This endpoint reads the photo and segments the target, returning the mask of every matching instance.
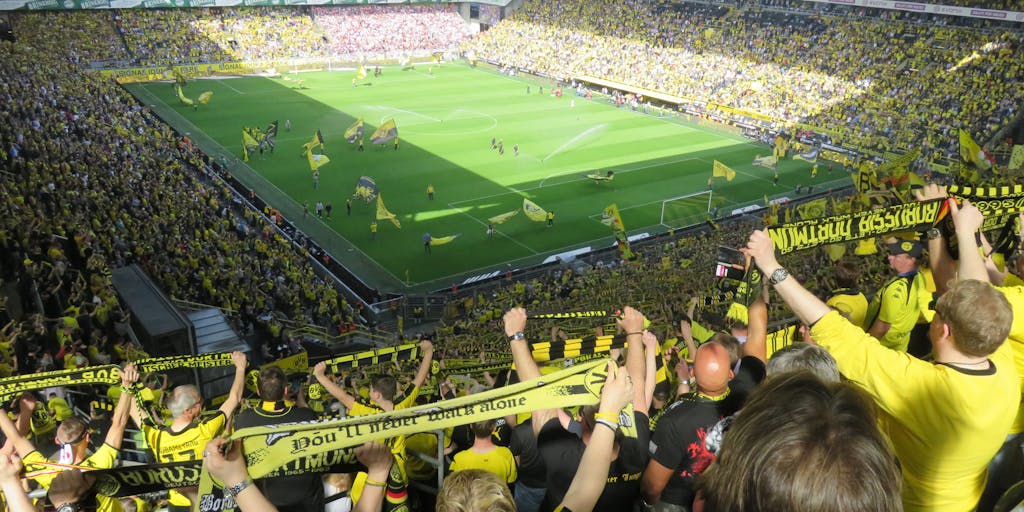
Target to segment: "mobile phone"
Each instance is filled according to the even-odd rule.
[[[725,278],[737,280],[744,280],[746,273],[744,270],[736,268],[732,266],[719,263],[716,266],[715,276],[719,278]]]

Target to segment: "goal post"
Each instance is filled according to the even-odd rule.
[[[705,221],[707,215],[711,210],[713,191],[705,190],[700,192],[669,198],[662,201],[661,205],[660,224],[669,229],[676,229],[698,224]]]

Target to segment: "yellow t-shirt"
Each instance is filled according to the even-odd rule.
[[[73,414],[72,410],[63,398],[53,397],[47,403],[47,408],[54,411],[55,418],[57,422],[62,422]]]
[[[478,453],[471,448],[457,453],[454,457],[450,470],[454,472],[471,469],[481,469],[495,474],[509,485],[517,481],[517,469],[514,456],[508,448],[498,446],[492,451],[485,453]]]
[[[1024,287],[1018,286],[1005,286],[996,288],[1003,293],[1011,304],[1013,315],[1013,320],[1008,338],[1008,344],[1012,348],[1014,363],[1019,378],[1020,388],[1024,393]],[[1010,432],[1015,433],[1024,432],[1024,408],[1017,410],[1017,415]]]
[[[76,465],[96,469],[108,469],[113,468],[119,454],[118,450],[104,443],[91,455]],[[26,473],[49,470],[49,467],[41,464],[49,462],[44,456],[37,451],[33,451],[23,458]],[[118,499],[101,496],[97,496],[97,512],[121,512],[122,508]],[[47,490],[59,473],[37,475],[32,479]]]
[[[1020,399],[1021,391],[1010,343],[1005,343],[989,357],[993,367],[987,371],[965,371],[923,361],[905,353],[885,347],[875,339],[847,321],[837,312],[830,312],[817,322],[811,330],[815,342],[829,351],[837,361],[840,372],[872,397],[879,411],[880,428],[890,441],[902,467],[903,481],[903,503],[905,511],[954,512],[972,512],[985,486],[988,464],[1003,442],[1013,422]]]
[[[827,305],[839,311],[851,321],[854,325],[863,326],[868,309],[868,302],[864,294],[852,289],[843,289],[834,291],[831,297],[826,301]]]
[[[877,319],[887,323],[891,326],[880,341],[885,346],[895,350],[906,351],[911,332],[916,324],[921,312],[919,302],[921,291],[925,286],[923,277],[920,273],[916,273],[911,277],[899,276],[891,279],[879,292],[869,309],[874,315],[869,313],[864,324],[864,330],[868,330]]]
[[[168,428],[157,428],[147,424],[142,427],[146,440],[159,462],[163,463],[201,460],[203,451],[207,443],[222,432],[226,423],[226,416],[219,410],[215,415],[198,422],[194,422],[183,430],[179,432],[174,432]],[[191,501],[182,494],[170,490],[170,504],[178,506],[191,506]]]

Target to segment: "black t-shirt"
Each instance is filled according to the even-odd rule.
[[[534,488],[543,488],[547,487],[546,478],[546,466],[537,448],[537,440],[534,434],[531,419],[516,426],[512,431],[509,448],[514,455],[519,457],[518,466],[518,478],[517,483]]]
[[[704,471],[714,460],[714,455],[704,446],[708,430],[723,417],[734,413],[740,407],[737,398],[731,393],[725,397],[717,400],[694,393],[687,393],[671,404],[659,420],[650,446],[651,458],[663,466],[672,470],[672,474],[661,495],[661,501],[690,508],[694,497],[694,485],[695,477]]]
[[[305,510],[309,512],[322,512],[324,504],[323,484],[319,472],[301,475],[276,477],[257,480],[256,484],[268,499],[272,503],[280,509],[286,506],[288,510]],[[243,410],[236,416],[235,429],[305,421],[315,421],[319,418],[315,412],[307,408],[288,406],[278,403],[275,411],[269,411],[259,407]]]
[[[617,457],[610,466],[606,485],[593,510],[601,511],[632,510],[633,505],[640,494],[641,475],[647,464],[650,435],[647,415],[634,411],[634,420],[637,426],[637,439],[623,438]],[[556,417],[545,424],[538,436],[538,449],[547,467],[547,492],[540,508],[541,512],[551,512],[561,503],[575,475],[586,447],[579,437],[564,430]]]
[[[743,356],[739,362],[739,367],[736,371],[733,378],[729,383],[730,392],[733,397],[741,406],[754,390],[764,379],[766,375],[766,364],[756,357],[752,356]]]

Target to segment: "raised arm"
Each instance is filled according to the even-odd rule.
[[[420,347],[422,358],[413,382],[415,387],[421,387],[429,376],[432,364],[434,348],[432,342],[425,339],[420,342],[419,348]]]
[[[690,320],[686,319],[679,319],[679,335],[683,340],[687,349],[687,356],[681,360],[692,363],[696,353],[697,348],[692,333],[692,325]]]
[[[975,235],[984,221],[984,215],[966,199],[961,206],[957,206],[956,201],[949,201],[950,213],[954,223],[959,248],[960,256],[957,276],[957,280],[977,280],[988,282],[989,277],[984,260],[979,252],[978,242]]]
[[[767,359],[767,324],[768,320],[767,311],[767,307],[764,297],[767,293],[767,289],[763,291],[748,308],[748,331],[747,340],[741,347],[743,355],[756,357],[764,363]]]
[[[325,389],[329,393],[341,402],[347,411],[351,409],[355,402],[355,398],[349,394],[330,377],[325,374],[326,366],[326,362],[321,362],[314,366],[313,374],[317,380]]]
[[[35,451],[35,445],[19,432],[18,429],[8,416],[6,409],[0,408],[0,429],[14,447],[17,453],[23,458],[33,451]],[[22,410],[23,415],[27,407],[34,406],[34,400],[27,399],[23,396],[20,400],[20,406]]]
[[[614,456],[614,447],[615,429],[619,426],[603,420],[597,423],[581,459],[575,475],[561,503],[564,508],[576,512],[587,512],[593,510],[605,486],[610,466]],[[627,372],[615,368],[615,364],[608,362],[608,375],[602,391],[598,417],[602,419],[606,415],[619,416],[622,409],[634,397],[633,385]]]
[[[530,347],[525,337],[524,332],[527,316],[524,308],[514,308],[507,311],[503,318],[505,334],[509,337],[509,342],[513,360],[519,379],[523,382],[538,378],[542,375],[538,366],[532,355]],[[535,435],[539,433],[542,427],[551,419],[557,417],[557,409],[539,409],[532,412],[532,424]]]
[[[123,436],[132,407],[132,403],[136,402],[132,387],[138,380],[139,374],[135,365],[130,362],[121,372],[121,392],[112,417],[112,422],[104,440],[104,443],[116,449],[120,449],[123,440]]]
[[[390,449],[387,445],[379,442],[369,442],[355,449],[355,453],[358,460],[367,467],[367,478],[360,498],[353,511],[358,512],[380,512],[386,491],[385,487],[394,458]]]
[[[219,409],[226,417],[230,418],[234,411],[242,401],[244,388],[247,358],[245,354],[236,350],[230,355],[235,367],[235,373],[233,382],[229,392],[228,397]]]
[[[948,283],[956,278],[956,263],[950,255],[941,230],[936,238],[929,234],[927,246],[929,254],[929,267],[932,274],[938,296],[944,294],[948,288]],[[929,184],[922,188],[915,190],[914,194],[917,200],[923,202],[931,200],[947,198],[947,192],[945,188],[934,184]]]
[[[271,503],[251,481],[247,472],[240,440],[230,441],[224,438],[216,438],[207,443],[203,456],[203,465],[211,474],[223,483],[225,489],[247,482],[249,483],[235,495],[234,501],[243,512],[277,512],[277,508]],[[229,444],[228,451],[224,451],[224,444]]]
[[[646,386],[645,357],[643,349],[644,317],[641,312],[627,305],[623,310],[622,318],[616,321],[626,333],[627,346],[625,363],[628,374],[632,380],[634,392],[633,403],[636,410],[647,412],[649,401],[645,398]]]
[[[634,402],[634,410],[647,414],[650,409],[657,381],[657,363],[659,342],[656,336],[648,330],[644,330],[642,337],[644,347],[645,367],[645,373],[643,395],[643,403],[638,402]]]
[[[805,288],[792,276],[788,276],[775,284],[775,289],[794,313],[807,325],[812,325],[823,316],[829,312],[830,308],[816,296]],[[771,277],[775,271],[782,268],[776,259],[774,246],[766,231],[758,230],[752,233],[744,251],[753,257],[763,276]]]
[[[2,489],[9,512],[35,512],[36,510],[29,499],[22,486],[21,479],[21,474],[23,467],[20,457],[18,455],[5,453],[0,455],[0,489]]]

